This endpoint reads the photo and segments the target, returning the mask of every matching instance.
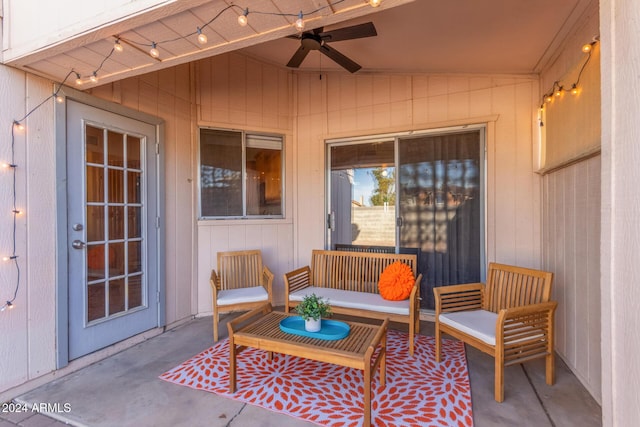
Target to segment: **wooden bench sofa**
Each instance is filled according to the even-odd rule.
[[[396,261],[400,261],[409,265],[415,275],[417,264],[417,256],[412,254],[396,254],[344,251],[312,250],[311,265],[297,269],[284,275],[285,289],[285,311],[288,312],[298,304],[305,296],[313,293],[328,300],[334,313],[405,323],[409,326],[409,354],[414,355],[414,335],[419,332],[419,298],[421,275],[416,278],[408,300],[398,301],[383,300],[378,291],[379,278],[384,269]]]
[[[494,397],[497,402],[504,401],[504,367],[539,358],[546,358],[546,383],[551,386],[555,380],[554,353],[554,315],[557,303],[550,300],[553,277],[553,273],[501,264],[490,263],[486,285],[482,283],[447,286],[434,288],[435,304],[435,317],[436,361],[441,362],[441,337],[444,332],[494,357],[495,367]]]

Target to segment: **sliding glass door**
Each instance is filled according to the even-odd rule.
[[[396,135],[360,140],[343,140],[330,143],[328,148],[329,174],[328,247],[333,249],[384,251],[418,254],[420,271],[423,275],[421,290],[423,308],[433,308],[433,287],[482,281],[484,277],[484,127],[468,129],[451,129],[408,135]]]

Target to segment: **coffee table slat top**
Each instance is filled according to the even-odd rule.
[[[281,312],[270,312],[258,320],[233,332],[236,340],[240,339],[242,341],[253,338],[258,341],[265,338],[271,341],[278,341],[284,344],[291,343],[301,344],[324,351],[330,350],[337,353],[342,353],[352,355],[364,355],[374,338],[380,327],[379,325],[372,325],[353,322],[346,322],[350,327],[350,332],[348,336],[339,340],[326,340],[308,337],[300,335],[283,332],[279,327],[280,321],[291,315]]]

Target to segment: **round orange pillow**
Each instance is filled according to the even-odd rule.
[[[385,268],[379,279],[378,288],[380,295],[387,300],[398,301],[406,299],[410,296],[415,280],[412,270],[410,266],[399,261],[398,260]]]

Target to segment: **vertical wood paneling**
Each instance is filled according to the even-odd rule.
[[[2,312],[0,323],[0,361],[0,391],[4,391],[55,369],[56,297],[56,269],[54,256],[56,248],[55,195],[55,157],[53,103],[49,101],[23,121],[26,129],[15,134],[16,194],[16,208],[24,213],[18,216],[16,226],[16,254],[21,273],[19,287],[13,309]],[[43,100],[51,95],[51,83],[43,79],[0,65],[0,96],[5,100],[0,118],[0,158],[4,161],[11,161],[11,121],[19,119]],[[13,173],[7,170],[0,174],[0,209],[3,213],[0,225],[0,247],[4,254],[11,253],[13,246],[13,218],[10,213],[13,208]],[[18,276],[13,262],[3,263],[0,275],[0,296],[2,303],[13,298]]]
[[[544,176],[544,211],[544,268],[555,273],[553,298],[558,301],[556,320],[556,350],[597,401],[601,400],[600,296],[600,157],[598,156]]]
[[[18,209],[24,211],[27,215],[20,215],[18,222],[18,234],[28,230],[27,240],[24,246],[19,243],[19,258],[22,271],[20,299],[14,302],[19,306],[28,307],[27,328],[28,378],[35,378],[53,369],[55,365],[55,313],[56,289],[54,285],[56,274],[55,257],[51,256],[56,250],[55,240],[56,218],[51,213],[55,204],[56,184],[55,163],[51,161],[55,156],[55,145],[50,137],[53,133],[53,103],[49,102],[42,105],[25,123],[27,127],[26,138],[22,147],[17,146],[18,164],[20,164],[18,186]],[[42,100],[50,96],[51,83],[36,77],[27,75],[26,85],[28,96],[26,110],[31,111]],[[11,272],[10,276],[13,280],[15,268],[3,265],[3,272]],[[0,286],[5,294],[0,297],[11,297],[8,291],[14,287]],[[4,334],[0,333],[7,347],[11,347],[14,343],[4,338]]]

